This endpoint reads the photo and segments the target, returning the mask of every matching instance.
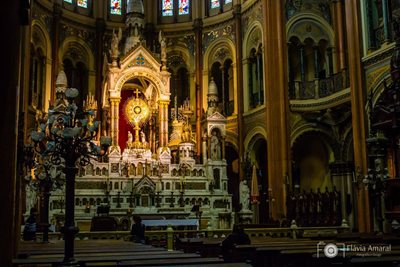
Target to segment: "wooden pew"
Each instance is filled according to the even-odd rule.
[[[189,258],[171,259],[167,261],[160,259],[139,260],[129,261],[122,261],[117,265],[120,266],[168,266],[187,265],[198,264],[196,265],[202,266],[210,264],[216,264],[223,263],[223,259],[219,258],[202,258],[198,257],[200,258]]]

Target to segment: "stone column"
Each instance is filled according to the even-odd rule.
[[[225,150],[226,152],[225,147],[226,143],[225,139],[226,141],[226,136],[222,136],[221,139],[222,146],[221,149],[221,158],[222,160],[226,159],[225,157],[226,155]]]
[[[119,109],[120,97],[112,97],[114,98],[110,98],[111,106],[110,110],[111,116],[111,129],[112,145],[115,146],[119,146],[119,141],[118,143],[119,136],[118,138],[119,128]]]
[[[153,146],[153,142],[156,140],[153,140],[153,119],[152,114],[149,121],[149,134],[148,136],[149,148],[152,152],[153,153],[154,153]]]
[[[362,50],[360,41],[358,37],[361,35],[361,26],[359,23],[359,0],[347,0],[345,3],[347,31],[347,36],[355,38],[348,38],[349,71],[351,92],[352,123],[353,135],[354,157],[354,163],[359,177],[359,180],[367,174],[367,159],[365,113],[365,105],[364,101],[365,97],[364,93],[362,73],[363,73],[363,69],[361,61],[361,52]],[[357,192],[358,218],[358,230],[361,232],[371,232],[371,225],[368,189],[361,184],[356,188]]]
[[[306,78],[305,75],[305,69],[304,52],[304,47],[302,44],[300,47],[300,56],[301,72],[301,78],[302,86],[304,85],[305,79]]]
[[[257,85],[258,103],[256,104],[261,105],[262,101],[261,100],[261,89],[262,91],[261,84],[262,78],[261,69],[261,65],[260,58],[257,54],[256,58],[257,76]]]
[[[163,138],[164,134],[164,123],[163,125],[164,117],[164,104],[161,100],[159,103],[159,147],[164,147],[164,142]]]
[[[211,136],[207,136],[207,158],[210,159],[211,159]]]
[[[318,79],[319,77],[319,58],[318,51],[319,47],[318,46],[314,46],[313,48],[314,54],[314,70],[315,74],[314,75],[315,79]]]
[[[60,23],[62,15],[62,7],[59,3],[55,2],[53,6],[53,15],[52,36],[52,61],[53,59],[51,71],[52,75],[51,74],[52,79],[51,94],[51,101],[55,101],[55,95],[56,81],[59,69],[59,63],[60,65],[58,53],[59,49],[59,41],[60,27]]]
[[[235,23],[236,49],[236,59],[237,69],[236,67],[237,84],[238,102],[237,100],[238,112],[237,116],[238,124],[238,136],[239,162],[239,176],[241,180],[245,178],[243,167],[244,163],[244,154],[245,156],[244,147],[244,130],[243,115],[244,111],[243,100],[243,65],[242,61],[243,57],[242,52],[242,25],[241,6],[242,5],[238,4],[233,7],[233,15]]]
[[[387,43],[391,41],[392,37],[391,39],[392,34],[391,33],[390,16],[389,11],[390,13],[389,2],[388,0],[382,0],[383,15],[384,31],[385,42]]]
[[[201,121],[203,110],[202,88],[203,84],[202,78],[203,61],[202,54],[203,56],[202,49],[202,33],[203,23],[201,18],[196,18],[193,23],[193,27],[195,34],[195,57],[196,79],[195,87],[196,91],[196,146],[197,156],[200,157],[201,153],[201,139],[202,135],[201,130]]]
[[[16,161],[17,139],[16,132],[18,125],[18,108],[20,94],[19,89],[20,58],[21,40],[21,17],[23,17],[21,10],[21,0],[16,0],[7,4],[7,9],[2,12],[1,20],[1,24],[4,25],[0,30],[3,37],[2,44],[3,51],[2,62],[6,67],[1,71],[2,88],[0,91],[0,103],[2,108],[2,112],[0,116],[0,122],[2,126],[0,133],[0,150],[2,153],[0,164],[0,172],[3,178],[0,189],[0,202],[2,206],[0,210],[0,227],[1,231],[0,254],[0,266],[12,266],[12,258],[16,256],[17,249],[20,238],[20,228],[19,219],[21,211],[17,201],[19,197],[20,188],[17,188],[17,175],[16,170],[17,166]]]
[[[373,14],[373,5],[372,0],[365,0],[366,12],[367,21],[368,39],[368,51],[376,49],[377,45],[376,42],[374,29]]]
[[[164,110],[163,115],[164,113],[164,119],[163,123],[164,127],[164,133],[163,138],[164,146],[167,146],[169,142],[168,133],[168,108],[169,104],[170,103],[166,102],[164,104]]]
[[[274,205],[270,205],[271,215],[273,219],[279,219],[286,215],[286,196],[285,179],[286,175],[291,175],[289,164],[289,134],[288,125],[289,121],[288,114],[287,64],[286,31],[286,27],[284,13],[284,5],[283,1],[269,0],[262,0],[265,21],[264,34],[265,58],[264,62],[268,62],[265,66],[264,74],[266,85],[266,108],[267,146],[267,156],[268,162],[264,163],[268,165],[268,181],[269,189],[275,200]],[[276,88],[281,88],[281,90],[276,90]]]
[[[102,89],[103,77],[102,75],[103,69],[104,40],[104,36],[106,25],[104,19],[100,18],[99,18],[97,19],[96,20],[96,74],[95,93],[95,97],[99,107],[102,107]],[[101,120],[102,116],[102,108],[99,113],[98,111],[97,114],[97,119]]]
[[[338,62],[337,69],[342,70],[346,68],[346,57],[345,52],[346,54],[344,25],[343,8],[342,0],[337,0],[335,1],[334,2],[334,17],[333,15],[334,23],[334,28],[337,42],[336,43],[337,49],[336,49],[338,56],[337,58]],[[333,73],[334,72],[329,73],[332,75]],[[369,0],[365,1],[368,2]]]
[[[220,67],[222,79],[222,114],[225,115],[226,113],[226,109],[225,92],[225,70],[224,65],[221,65]]]

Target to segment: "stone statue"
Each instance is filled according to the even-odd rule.
[[[167,58],[166,47],[166,39],[162,36],[162,32],[160,30],[159,35],[159,41],[161,48],[161,60],[164,64],[165,63]]]
[[[147,143],[146,140],[145,133],[142,131],[140,131],[140,136],[141,142],[143,145]]]
[[[246,211],[249,210],[249,205],[250,191],[246,180],[242,180],[240,183],[239,187],[240,197],[240,202],[242,206],[242,211]]]
[[[35,207],[36,201],[36,197],[37,199],[36,192],[28,185],[26,187],[26,211],[29,213],[31,209],[31,208]]]
[[[110,53],[112,58],[118,58],[119,54],[119,43],[122,38],[122,31],[120,27],[118,34],[114,31],[113,32],[113,37],[112,37]]]
[[[221,158],[221,148],[219,140],[215,131],[212,132],[211,143],[211,159],[214,160],[220,160]]]
[[[129,130],[128,133],[128,139],[126,145],[128,148],[131,148],[133,143],[133,136],[131,132]]]

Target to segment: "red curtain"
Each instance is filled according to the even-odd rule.
[[[126,143],[128,138],[128,131],[131,131],[134,136],[134,131],[132,126],[130,125],[125,117],[124,109],[126,101],[130,98],[134,96],[133,91],[131,90],[123,90],[121,93],[121,100],[119,106],[119,145],[121,149],[122,152],[125,147],[126,147]]]

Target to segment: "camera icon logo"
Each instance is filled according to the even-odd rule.
[[[335,244],[331,243],[330,243],[325,246],[323,252],[324,250],[324,255],[329,258],[333,258],[337,256],[338,254],[338,248]]]
[[[326,244],[325,242],[321,241],[317,244],[317,258],[321,257],[320,256],[320,252],[323,251],[324,256],[328,258],[333,258],[339,255],[339,251],[342,251],[343,255],[341,256],[345,257],[345,244],[343,243],[339,243],[335,244],[331,243]],[[342,247],[339,250],[338,245]]]

